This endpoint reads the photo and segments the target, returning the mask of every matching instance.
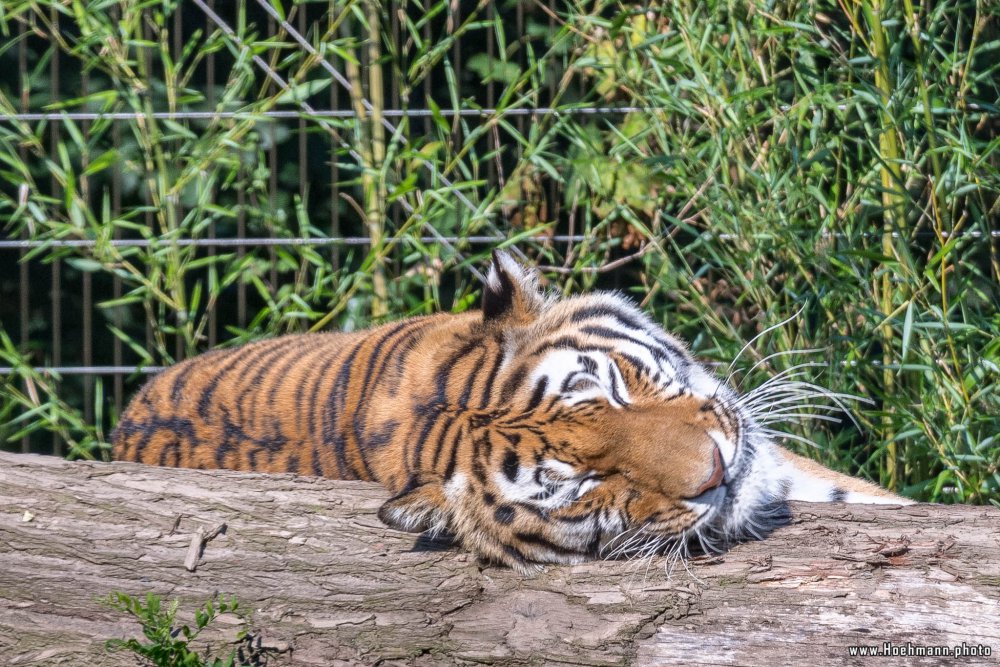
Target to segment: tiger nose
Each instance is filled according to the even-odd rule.
[[[695,499],[708,492],[719,487],[724,483],[726,470],[723,461],[721,452],[718,446],[714,446],[713,451],[713,468],[711,473],[707,480],[697,489],[691,497],[691,499]]]

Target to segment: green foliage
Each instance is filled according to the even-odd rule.
[[[867,445],[853,434],[810,427],[806,436],[821,445],[813,454],[837,469],[861,469],[915,497],[938,500],[996,501],[1000,496],[996,434],[1000,432],[997,339],[1000,268],[992,238],[1000,212],[1000,141],[983,127],[996,127],[1000,64],[989,56],[998,34],[994,16],[982,2],[944,2],[922,11],[864,1],[842,6],[818,2],[779,3],[766,9],[759,3],[668,2],[655,12],[624,9],[613,17],[579,16],[603,36],[585,49],[587,71],[603,99],[656,108],[601,134],[611,146],[571,139],[595,163],[608,154],[621,165],[656,165],[667,188],[656,188],[658,211],[672,225],[661,252],[644,254],[644,277],[667,298],[650,301],[667,322],[721,362],[729,363],[751,334],[802,309],[800,317],[762,340],[754,352],[759,360],[778,352],[745,380],[749,387],[809,359],[791,351],[820,348],[828,372],[816,378],[824,386],[873,400],[872,408],[858,410],[864,431],[875,435]],[[658,221],[596,179],[567,193],[591,204],[593,213],[606,224],[619,213],[632,226]]]
[[[159,596],[147,592],[144,602],[137,597],[115,591],[105,601],[110,607],[133,616],[142,626],[145,642],[133,638],[128,640],[114,639],[107,640],[106,647],[109,651],[129,650],[157,667],[232,667],[237,664],[237,651],[231,651],[226,658],[210,658],[207,653],[203,657],[191,649],[190,645],[206,627],[222,614],[240,612],[236,598],[213,597],[194,612],[195,626],[176,625],[176,616],[179,603],[175,600],[165,606]],[[238,639],[242,640],[247,634],[241,630]]]
[[[786,443],[815,442],[802,451],[839,470],[866,475],[916,498],[935,501],[1000,502],[1000,262],[996,232],[1000,215],[1000,35],[995,0],[884,3],[880,0],[680,0],[660,3],[560,2],[552,14],[533,3],[487,3],[403,2],[394,15],[370,2],[285,3],[290,25],[308,10],[310,51],[248,1],[228,15],[232,36],[203,18],[178,41],[176,11],[195,12],[187,3],[123,1],[98,5],[7,1],[0,16],[0,62],[13,64],[20,43],[31,45],[30,74],[20,90],[0,82],[0,115],[18,112],[25,98],[34,110],[127,112],[120,121],[0,122],[0,215],[11,238],[91,241],[90,247],[43,246],[24,253],[24,263],[63,265],[68,280],[90,277],[101,289],[104,347],[120,346],[134,365],[167,363],[214,346],[292,331],[359,328],[385,318],[474,306],[478,285],[472,273],[490,251],[469,238],[499,232],[542,266],[551,287],[568,294],[601,287],[631,288],[646,309],[705,358],[736,367],[733,382],[745,389],[783,372],[809,372],[803,379],[865,400],[851,405],[860,428],[811,419],[820,410],[805,404],[789,417]],[[35,318],[20,341],[6,328],[0,354],[17,371],[0,385],[1,438],[52,431],[78,456],[97,456],[112,415],[106,408],[96,427],[82,417],[78,396],[32,369],[49,355],[45,318]],[[182,241],[239,235],[290,239],[361,234],[365,246],[300,245],[203,249]],[[88,77],[76,97],[51,93],[49,66],[57,57]],[[429,118],[391,119],[395,132],[372,120],[390,106],[431,109]],[[360,117],[321,119],[307,110],[331,108],[337,90]],[[323,158],[304,178],[294,166],[300,139]],[[153,111],[206,111],[232,114],[208,119],[164,119]],[[573,114],[584,106],[629,107],[627,114]],[[764,336],[736,359],[747,340],[798,312],[798,317]],[[356,93],[346,94],[324,63],[349,77]],[[255,55],[289,83],[287,89],[270,82]],[[263,116],[270,110],[303,111],[302,121]],[[552,243],[551,233],[581,234],[579,244]],[[488,108],[497,111],[455,118],[445,110]],[[208,58],[218,59],[212,87],[204,74]],[[527,119],[508,112],[555,108]],[[144,239],[149,245],[122,247],[118,239]],[[513,34],[513,15],[524,15],[523,31]]]
[[[0,397],[6,399],[0,405],[0,436],[10,432],[6,439],[15,441],[36,432],[45,431],[55,434],[69,448],[69,456],[75,458],[94,459],[96,454],[107,447],[101,428],[104,398],[103,385],[99,381],[95,395],[95,413],[98,417],[93,424],[84,419],[80,411],[67,404],[60,396],[51,379],[39,372],[26,362],[6,331],[0,328],[0,363],[9,364],[14,371],[6,376],[0,376]]]

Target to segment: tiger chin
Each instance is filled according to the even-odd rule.
[[[291,335],[209,353],[184,361],[153,377],[133,399],[112,436],[114,458],[157,465],[277,472],[378,481],[393,495],[379,510],[379,519],[398,530],[445,532],[480,556],[527,573],[546,563],[575,563],[598,557],[630,557],[664,553],[683,556],[690,543],[712,551],[742,538],[766,535],[789,500],[903,504],[911,502],[862,480],[837,473],[777,446],[767,425],[822,391],[811,384],[780,378],[746,394],[737,394],[626,298],[607,292],[557,299],[540,291],[535,274],[502,252],[494,252],[480,311],[417,317],[358,332]]]

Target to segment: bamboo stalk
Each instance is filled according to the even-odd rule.
[[[385,153],[385,139],[382,118],[384,98],[380,60],[380,45],[378,7],[374,0],[366,0],[364,5],[368,42],[367,48],[368,68],[368,97],[370,101],[370,115],[364,103],[365,91],[357,58],[345,60],[347,75],[351,85],[350,95],[353,109],[357,115],[359,140],[358,151],[362,158],[362,184],[363,212],[370,242],[370,250],[372,285],[372,297],[371,310],[373,319],[383,318],[388,313],[388,293],[384,267],[384,255],[381,251],[384,240],[384,218],[386,191],[383,165]]]
[[[387,192],[385,174],[385,128],[383,124],[384,92],[381,59],[381,42],[378,6],[375,0],[368,0],[364,3],[369,35],[368,54],[369,93],[371,98],[372,112],[370,120],[372,192],[365,202],[367,223],[372,243],[372,250],[375,261],[373,267],[373,288],[372,317],[377,320],[388,314],[388,295],[383,256],[380,252],[383,242]]]
[[[881,248],[883,256],[901,261],[892,234],[902,227],[903,194],[900,190],[902,175],[900,166],[901,150],[890,105],[895,83],[889,65],[889,44],[882,24],[883,0],[870,0],[861,4],[871,33],[870,47],[877,64],[875,71],[875,83],[881,97],[879,146],[882,163],[880,174],[883,207]],[[892,280],[895,273],[889,266],[882,266],[878,281],[879,307],[885,318],[880,330],[883,349],[883,390],[887,396],[895,393],[897,384],[895,374],[891,367],[894,357],[894,333],[890,315],[897,292]],[[891,489],[898,489],[901,481],[900,462],[906,455],[896,440],[891,403],[884,410],[882,418],[883,431],[882,437],[888,443],[884,468],[884,482]]]

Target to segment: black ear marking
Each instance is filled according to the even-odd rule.
[[[493,250],[491,267],[484,289],[482,307],[484,319],[489,320],[498,319],[513,310],[515,286],[511,277],[505,269],[499,251]]]
[[[544,309],[546,300],[539,290],[537,276],[534,270],[522,266],[507,253],[501,250],[493,250],[492,260],[483,291],[482,308],[484,321],[524,326],[530,324]]]

